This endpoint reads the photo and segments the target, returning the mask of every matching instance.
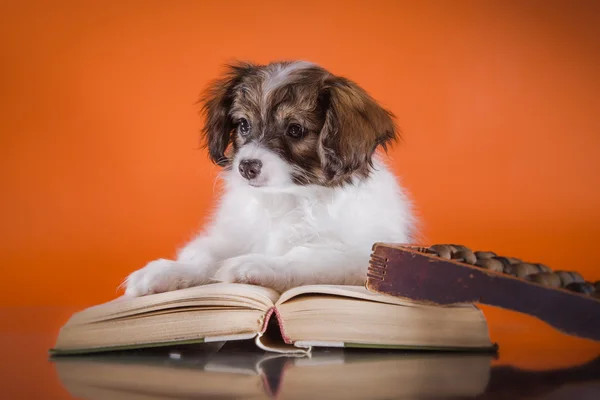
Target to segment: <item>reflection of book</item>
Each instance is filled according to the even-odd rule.
[[[192,366],[177,365],[167,366],[157,363],[120,362],[115,358],[57,358],[54,363],[61,382],[73,397],[89,400],[117,400],[121,399],[148,400],[162,398],[195,398],[199,397],[260,399],[264,398],[297,399],[327,398],[332,399],[355,399],[443,397],[471,397],[483,393],[489,380],[491,356],[484,354],[459,355],[439,354],[418,355],[396,354],[360,354],[353,358],[336,353],[304,358],[271,355],[258,359],[246,358],[246,362],[224,355],[212,358],[202,365]]]
[[[73,315],[60,331],[53,353],[85,353],[106,350],[192,343],[254,339],[259,347],[270,351],[290,353],[306,353],[314,346],[339,347],[388,347],[430,349],[492,349],[486,322],[480,310],[471,305],[440,307],[421,305],[397,298],[369,292],[365,287],[320,285],[299,287],[280,294],[268,288],[241,284],[214,284],[136,298],[121,298],[89,308]]]

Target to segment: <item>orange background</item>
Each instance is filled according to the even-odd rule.
[[[243,59],[261,62],[283,59],[307,59],[354,80],[395,113],[405,141],[391,152],[393,165],[416,204],[422,223],[423,242],[431,243],[454,242],[581,272],[588,280],[600,280],[597,250],[600,233],[600,73],[600,1],[501,1],[293,1],[58,1],[3,2],[0,8],[0,98],[1,250],[2,270],[0,306],[87,305],[112,299],[124,276],[155,258],[172,256],[176,247],[184,243],[199,227],[214,203],[213,182],[218,171],[199,148],[198,94],[228,60]],[[523,318],[489,309],[493,329],[517,332],[501,322]]]

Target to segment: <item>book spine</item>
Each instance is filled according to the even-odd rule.
[[[269,323],[273,313],[274,313],[275,307],[271,307],[267,312],[264,317],[262,326],[260,332],[260,334],[264,334],[267,329]]]
[[[286,335],[283,320],[279,311],[276,307],[272,307],[266,312],[260,333],[261,335],[265,333],[269,325],[271,318],[275,315],[276,320],[278,328],[279,328],[280,334],[283,340],[287,344],[293,344],[293,341]]]
[[[287,335],[285,331],[285,328],[283,319],[279,311],[275,306],[274,308],[274,312],[276,316],[281,335],[283,339],[286,344],[293,344],[293,342]]]

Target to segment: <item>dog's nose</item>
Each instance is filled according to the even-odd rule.
[[[255,178],[260,174],[262,166],[262,161],[255,159],[245,159],[240,162],[239,167],[240,174],[246,179],[251,180]]]

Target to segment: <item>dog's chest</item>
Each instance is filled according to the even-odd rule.
[[[329,218],[323,207],[316,203],[305,199],[294,199],[286,201],[268,203],[264,205],[263,214],[265,218],[261,218],[264,223],[262,233],[255,244],[255,250],[268,254],[277,255],[283,255],[292,248],[312,241],[318,238],[323,232]]]

